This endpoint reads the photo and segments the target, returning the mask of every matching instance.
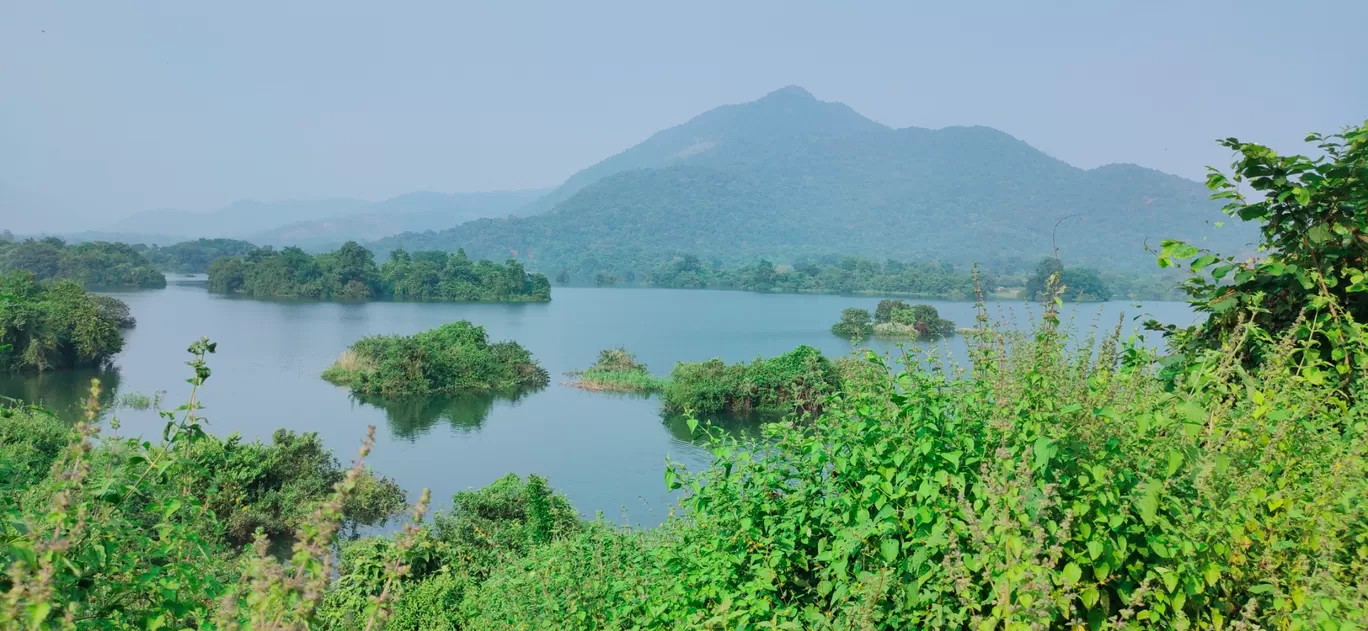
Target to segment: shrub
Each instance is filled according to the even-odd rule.
[[[836,369],[816,348],[800,346],[793,351],[771,359],[758,358],[751,363],[729,365],[719,359],[698,363],[682,362],[676,365],[663,392],[664,407],[667,412],[690,411],[701,414],[724,412],[746,414],[754,411],[764,413],[815,412],[819,410],[824,397],[838,389],[839,383]]]
[[[667,381],[651,376],[645,364],[638,362],[632,354],[622,347],[600,351],[598,361],[583,371],[567,373],[576,380],[571,384],[581,389],[597,391],[641,392],[654,392],[663,388]]]
[[[28,272],[18,272],[0,278],[0,294],[11,296],[10,300],[0,299],[0,372],[43,372],[52,370],[101,365],[122,349],[124,341],[120,329],[131,323],[126,305],[114,299],[96,296],[87,292],[73,281],[61,280],[36,283]]]
[[[465,321],[459,321],[411,336],[372,336],[357,341],[321,376],[334,384],[347,386],[356,394],[394,398],[398,397],[490,392],[543,387],[549,382],[549,376],[523,347],[514,342],[489,343],[484,328]]]
[[[869,336],[873,331],[870,314],[866,309],[848,308],[842,311],[840,321],[831,327],[832,333],[838,336],[851,339],[861,339]]]
[[[910,305],[900,300],[883,300],[878,305],[872,330],[875,335],[887,337],[908,337],[921,340],[932,340],[954,335],[957,329],[952,321],[940,317],[938,312],[934,307],[922,304]]]

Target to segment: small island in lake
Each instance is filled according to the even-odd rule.
[[[390,398],[494,392],[543,387],[549,382],[549,375],[524,347],[512,341],[490,343],[484,328],[463,320],[410,336],[388,335],[365,337],[354,344],[321,376],[332,384],[349,387],[355,394]]]
[[[677,364],[662,392],[664,408],[667,413],[691,412],[706,414],[724,412],[737,414],[764,413],[818,412],[826,396],[838,389],[841,380],[838,366],[813,347],[803,345],[783,355],[771,359],[758,358],[750,363],[728,364],[718,358],[702,362],[681,362]]]
[[[940,317],[938,312],[933,306],[922,304],[912,305],[900,300],[881,300],[872,318],[867,310],[855,308],[843,310],[841,320],[831,327],[832,333],[842,337],[857,339],[871,336],[923,340],[933,340],[955,335],[957,329],[952,321]]]
[[[588,368],[582,371],[567,373],[576,380],[570,384],[581,389],[594,391],[635,392],[649,393],[659,391],[665,387],[667,380],[652,376],[644,363],[638,362],[634,356],[624,348],[619,347],[601,351],[597,361]]]

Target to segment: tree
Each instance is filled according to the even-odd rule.
[[[838,336],[858,340],[869,336],[874,331],[869,311],[858,308],[848,308],[842,311],[840,320],[831,329],[832,333]]]
[[[568,270],[563,269],[556,275],[556,283],[562,285],[567,285],[570,281],[570,275]]]
[[[1186,260],[1190,276],[1183,286],[1193,308],[1207,319],[1187,328],[1150,324],[1169,335],[1180,357],[1219,347],[1228,339],[1244,340],[1237,352],[1246,364],[1259,364],[1273,343],[1295,327],[1303,338],[1317,341],[1316,349],[1340,368],[1341,379],[1350,380],[1368,361],[1360,351],[1346,352],[1346,342],[1358,339],[1353,324],[1368,321],[1368,126],[1367,122],[1334,135],[1311,134],[1308,138],[1324,154],[1313,159],[1301,155],[1281,156],[1268,147],[1231,138],[1220,142],[1237,153],[1229,174],[1211,167],[1207,182],[1213,198],[1228,200],[1224,212],[1241,220],[1259,222],[1261,256],[1239,260],[1178,241],[1164,241],[1158,261],[1160,267],[1173,267]],[[1250,327],[1250,335],[1237,335],[1242,327]]]

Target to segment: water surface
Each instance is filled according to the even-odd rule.
[[[776,355],[807,343],[832,356],[850,352],[851,345],[828,332],[844,307],[875,309],[879,297],[776,295],[698,290],[556,288],[550,304],[516,304],[268,301],[208,294],[201,284],[171,284],[166,289],[112,294],[127,302],[138,322],[116,362],[117,370],[0,378],[0,394],[40,401],[68,415],[94,374],[113,392],[165,393],[164,407],[182,403],[189,390],[186,346],[203,335],[219,343],[209,362],[214,374],[201,391],[211,432],[267,440],[276,428],[317,432],[345,463],[353,456],[367,425],[376,424],[378,442],[369,462],[378,472],[396,479],[415,499],[420,488],[430,487],[439,507],[456,491],[485,485],[509,472],[543,474],[587,516],[601,510],[611,518],[649,525],[664,519],[670,500],[662,480],[666,457],[697,468],[707,463],[707,453],[689,441],[685,427],[676,419],[662,419],[655,397],[585,392],[564,385],[563,373],[591,365],[600,349],[624,345],[657,374],[666,375],[675,362],[720,358],[737,361]],[[486,327],[492,340],[512,339],[527,347],[552,375],[552,385],[538,392],[378,404],[359,401],[317,377],[353,341],[372,334],[411,334],[462,318]],[[1110,331],[1124,312],[1127,331],[1148,317],[1184,325],[1193,319],[1185,303],[1109,303],[1066,306],[1065,315],[1083,330],[1096,323]],[[163,422],[151,411],[120,410],[121,434],[159,435]],[[914,300],[931,304],[960,326],[973,326],[973,304]],[[1019,302],[994,306],[994,314],[1026,320],[1034,310]],[[964,340],[954,337],[944,349],[963,358]],[[875,350],[897,353],[896,344],[875,341]]]

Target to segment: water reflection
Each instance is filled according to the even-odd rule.
[[[352,395],[353,401],[362,405],[384,410],[392,436],[412,442],[430,432],[435,425],[444,421],[453,432],[465,434],[478,431],[487,419],[496,402],[501,401],[515,403],[540,389],[514,389],[506,391],[465,395],[457,397],[415,397],[395,400],[365,395]]]
[[[753,414],[745,415],[717,414],[699,417],[699,432],[695,435],[691,433],[687,423],[687,416],[683,414],[661,412],[662,422],[673,438],[681,442],[690,443],[697,445],[706,445],[709,440],[704,430],[710,430],[713,435],[731,437],[740,440],[754,440],[763,437],[763,428],[764,424],[782,420],[782,415],[769,415]]]
[[[74,422],[82,416],[89,397],[92,379],[99,379],[101,390],[99,398],[102,409],[109,409],[117,399],[120,385],[120,373],[117,367],[109,366],[101,368],[88,368],[31,374],[0,375],[0,390],[5,396],[47,409],[66,422]]]

